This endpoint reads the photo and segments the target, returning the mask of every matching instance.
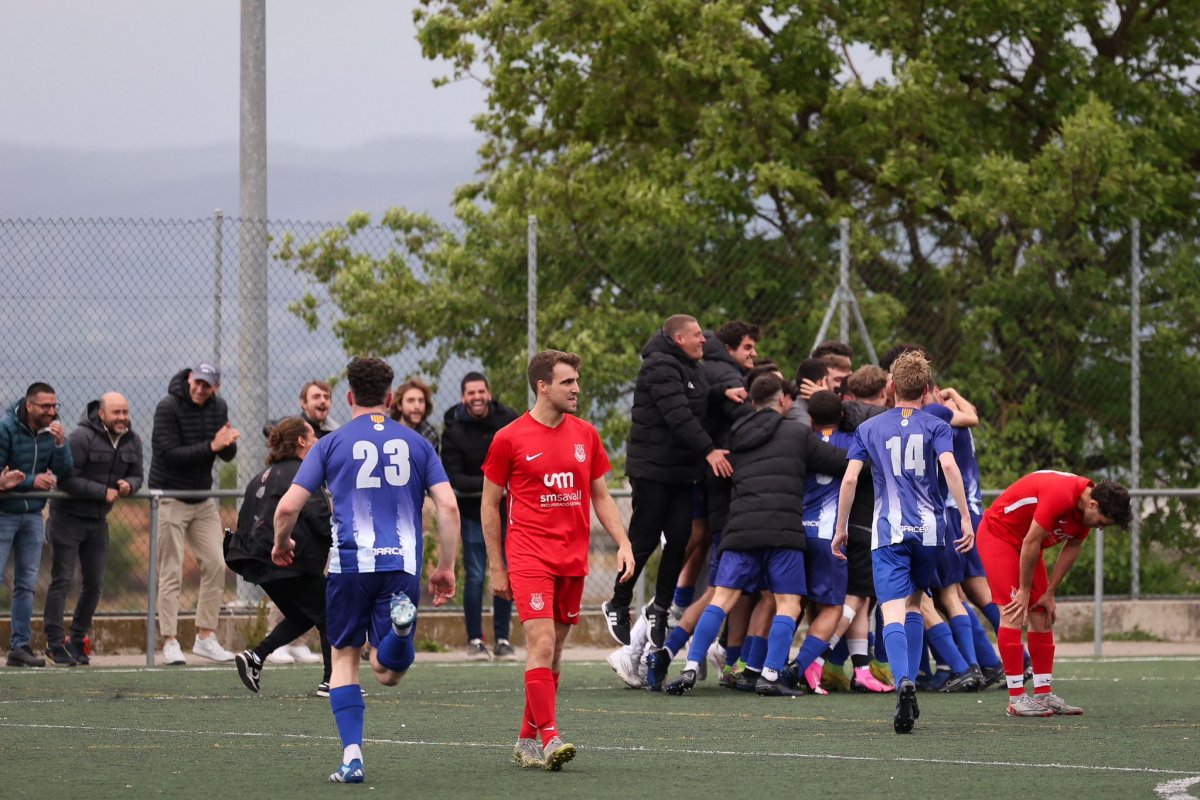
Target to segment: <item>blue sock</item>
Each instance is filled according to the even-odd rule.
[[[974,610],[968,606],[967,612],[971,624],[977,662],[983,669],[993,669],[1001,662]]]
[[[775,615],[767,642],[767,648],[763,666],[778,671],[783,670],[790,655],[790,651],[797,627],[797,622],[789,615]]]
[[[747,636],[743,648],[746,668],[756,671],[761,671],[765,658],[767,646],[767,641],[766,637],[756,636]]]
[[[801,671],[807,669],[814,661],[827,647],[827,642],[810,634],[806,636],[804,641],[797,656],[796,661]]]
[[[742,652],[742,645],[728,645],[726,648],[726,665],[730,667],[734,666],[741,656]]]
[[[399,636],[393,631],[389,630],[377,647],[377,660],[383,666],[393,671],[403,673],[411,666],[415,658],[415,650],[411,634],[403,637]]]
[[[892,658],[889,662],[897,687],[903,679],[907,678],[911,680],[912,676],[908,671],[908,644],[905,626],[899,623],[890,623],[883,628],[883,635],[879,638],[885,641],[886,653]]]
[[[678,652],[687,642],[691,635],[689,631],[678,625],[672,629],[663,646],[670,652],[673,658]]]
[[[687,654],[687,660],[702,663],[707,656],[707,651],[712,642],[716,640],[724,623],[726,615],[723,609],[715,605],[708,605],[702,614],[692,635],[692,641]]]
[[[988,620],[994,631],[998,632],[1000,625],[1001,614],[1000,610],[996,604],[993,602],[982,607],[981,611]]]
[[[877,604],[875,612],[875,632],[876,630],[875,645],[876,659],[882,662],[891,663],[889,657],[887,647],[886,637],[883,633],[885,629],[880,608]]]
[[[874,631],[868,631],[868,651],[874,659],[883,662],[887,662],[886,649],[882,635],[877,637]]]
[[[677,586],[674,593],[673,602],[674,604],[683,608],[690,606],[693,601],[695,594],[695,586],[689,586],[685,587],[681,586]]]
[[[908,662],[907,673],[913,680],[919,673],[919,665],[921,652],[924,648],[924,621],[920,612],[907,612],[904,625],[907,641],[907,646],[906,650]]]
[[[926,631],[927,638],[936,658],[940,664],[948,666],[953,674],[960,673],[968,669],[968,665],[963,658],[956,645],[949,625],[943,622],[933,626]]]
[[[921,649],[917,675],[921,675],[932,676],[933,670],[930,664],[929,657],[928,648],[922,645]]]
[[[362,696],[361,687],[357,684],[351,684],[330,689],[330,703],[343,748],[353,745],[361,746],[363,737],[365,706]]]
[[[836,666],[843,666],[849,657],[849,653],[847,639],[843,637],[826,657],[827,662]]]
[[[979,663],[976,653],[974,636],[971,623],[971,618],[965,614],[949,618],[949,623],[955,644],[962,655],[968,666]]]

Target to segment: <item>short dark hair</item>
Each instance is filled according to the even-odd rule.
[[[852,370],[852,363],[849,357],[835,353],[826,353],[816,358],[818,358],[831,369],[836,368],[846,370]]]
[[[749,388],[750,398],[756,409],[765,406],[782,393],[786,393],[791,397],[795,397],[795,389],[789,382],[774,373],[767,373],[756,378]]]
[[[780,368],[776,362],[769,360],[764,360],[757,363],[746,375],[746,386],[750,386],[759,377],[765,374],[770,374],[778,372],[781,373]]]
[[[740,346],[744,338],[748,337],[756,343],[761,339],[761,331],[760,326],[739,320],[734,320],[727,323],[717,330],[715,334],[717,339],[730,349],[735,349]]]
[[[698,324],[697,320],[693,316],[685,314],[677,314],[671,316],[666,319],[663,325],[663,331],[667,338],[673,341],[675,336],[682,332],[683,328],[690,324],[694,323]]]
[[[804,380],[808,380],[814,382],[824,379],[828,374],[828,366],[822,359],[816,358],[811,358],[801,361],[797,369],[796,382],[798,385]]]
[[[271,424],[268,433],[268,442],[269,452],[266,459],[266,464],[271,465],[295,457],[297,453],[297,442],[305,433],[305,429],[311,426],[300,416],[290,416]]]
[[[808,400],[808,411],[814,427],[824,427],[835,426],[840,422],[842,414],[842,400],[835,392],[823,390],[814,393]]]
[[[432,412],[433,408],[432,392],[429,385],[418,378],[410,376],[395,389],[389,415],[393,420],[400,421],[402,416],[401,409],[402,398],[409,390],[416,389],[421,391],[424,397],[426,407],[425,416],[422,420],[427,419]]]
[[[43,382],[34,382],[27,387],[25,395],[26,401],[31,401],[37,394],[56,394],[55,390],[47,383]]]
[[[581,357],[574,353],[550,349],[538,352],[531,358],[527,370],[527,375],[530,387],[536,393],[538,381],[551,383],[555,365],[561,363],[566,364],[577,371],[582,363]]]
[[[877,366],[868,364],[861,367],[853,372],[846,380],[846,389],[857,398],[876,398],[884,390],[887,380],[887,372]]]
[[[880,360],[879,366],[887,372],[890,372],[892,365],[898,356],[904,353],[916,351],[924,355],[928,356],[926,349],[921,345],[913,343],[901,343],[892,346],[883,355]]]
[[[1100,513],[1107,518],[1112,519],[1120,528],[1128,529],[1132,518],[1130,494],[1127,488],[1118,483],[1106,480],[1096,483],[1092,488],[1091,498],[1097,502]]]
[[[394,376],[391,366],[382,360],[374,357],[355,357],[348,363],[347,374],[350,389],[355,395],[355,404],[361,407],[372,407],[384,404]]]
[[[468,383],[481,381],[490,389],[490,385],[485,375],[481,372],[476,371],[472,371],[464,375],[460,382],[460,394],[465,393],[465,388]]]
[[[853,359],[853,351],[849,344],[838,340],[826,340],[817,345],[810,354],[810,358],[819,358],[828,354],[832,354],[842,356],[848,359]]]

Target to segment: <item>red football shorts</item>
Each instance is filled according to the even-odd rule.
[[[986,516],[977,531],[976,543],[995,603],[1001,608],[1010,602],[1019,587],[1020,567],[1020,546],[992,534],[988,529],[988,522]],[[1039,554],[1034,570],[1030,598],[1030,609],[1034,610],[1048,585],[1048,576],[1043,554]]]
[[[584,576],[563,577],[541,572],[525,572],[521,573],[510,573],[510,585],[517,608],[521,622],[531,619],[550,618],[561,624],[578,625],[585,580]]]

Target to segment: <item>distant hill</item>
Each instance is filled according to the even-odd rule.
[[[26,218],[102,217],[195,219],[209,217],[219,207],[230,217],[238,213],[238,145],[233,142],[224,145],[132,151],[89,151],[0,144],[0,218]],[[273,146],[268,151],[268,208],[271,219],[339,221],[355,210],[378,213],[394,205],[427,212],[445,222],[452,217],[450,206],[454,187],[474,179],[479,140],[405,137],[372,142],[352,149],[322,150],[283,145]]]

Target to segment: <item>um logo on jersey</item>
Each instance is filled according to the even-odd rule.
[[[544,484],[547,488],[570,489],[574,489],[574,474],[570,472],[561,472],[557,473],[549,473],[545,474],[543,480]]]

